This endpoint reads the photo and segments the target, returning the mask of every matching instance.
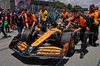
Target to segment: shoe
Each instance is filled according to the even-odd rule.
[[[82,51],[80,54],[80,59],[83,59],[84,55],[84,53]]]
[[[7,38],[7,36],[2,37],[5,38]]]
[[[94,44],[91,42],[89,42],[89,46],[92,46]]]
[[[98,45],[95,43],[92,45],[95,47]]]

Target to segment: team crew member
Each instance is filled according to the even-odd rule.
[[[50,23],[51,24],[52,23],[52,19],[53,17],[51,11],[48,15],[48,28]]]
[[[58,25],[56,24],[58,15],[57,14],[57,9],[53,15],[53,27],[56,27]]]
[[[100,11],[98,11],[99,9],[99,7],[97,5],[95,8],[95,11],[97,11],[100,12]]]
[[[8,10],[7,13],[7,17],[8,25],[6,31],[8,28],[8,32],[10,32],[10,10]]]
[[[39,20],[41,20],[41,23],[44,28],[44,31],[47,31],[47,21],[46,23],[48,14],[47,10],[45,10],[45,6],[40,7],[43,9],[41,10],[40,11],[40,16]]]
[[[99,14],[100,17],[100,13],[99,8],[97,5],[95,8],[95,12],[98,12]],[[100,19],[98,19],[99,24],[100,23]]]
[[[33,14],[29,12],[28,11],[25,17],[25,20],[27,28],[34,27],[35,27],[36,20],[36,16]]]
[[[81,48],[80,58],[83,58],[85,50],[86,50],[86,44],[89,33],[89,29],[86,24],[87,21],[84,19],[82,18],[84,17],[79,16],[78,11],[77,9],[73,8],[71,11],[71,13],[73,16],[67,26],[66,29],[68,29],[72,22],[73,23],[75,21],[80,25],[78,29],[71,34],[73,34],[79,31],[80,31],[80,38],[82,43]]]
[[[13,10],[10,15],[10,19],[11,27],[12,30],[16,29],[15,22],[15,13],[14,15]]]
[[[5,23],[5,18],[9,19],[8,18],[7,15],[7,11],[5,10],[3,10],[3,23]],[[9,25],[8,23],[5,27],[6,32],[9,32]]]
[[[63,22],[67,23],[66,24],[67,26],[68,22],[67,20],[69,17],[69,13],[65,11],[67,10],[64,8],[61,16],[61,20],[63,17]]]
[[[99,24],[95,24],[91,22],[91,27],[90,32],[94,34],[90,34],[89,37],[89,44],[92,45],[96,46],[96,42],[98,39],[98,32]],[[95,8],[93,4],[91,5],[90,6],[90,12],[86,15],[89,17],[94,16],[94,20],[97,20],[99,23],[100,19],[100,13],[97,9],[96,11]]]
[[[24,18],[26,17],[23,16],[24,12],[24,10],[23,12],[24,8],[22,6],[16,14],[16,19],[18,32],[18,39],[20,43],[21,39],[21,34],[23,26]]]
[[[5,39],[7,36],[6,32],[5,34],[4,27],[3,16],[2,12],[0,10],[0,30],[3,34]]]

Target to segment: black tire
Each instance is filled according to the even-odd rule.
[[[60,43],[60,47],[64,50],[65,44],[68,43],[69,43],[68,50],[70,46],[71,36],[71,32],[63,32]],[[67,47],[65,52],[67,52],[63,55],[66,56],[69,51],[67,51]]]
[[[67,43],[69,43],[68,52],[66,51],[65,57],[67,55],[71,55],[72,56],[74,52],[74,48],[76,47],[72,47],[71,49],[70,45],[71,47],[71,39],[72,37],[71,32],[64,32],[62,35],[60,43],[61,47],[65,48],[64,47],[64,45]]]
[[[71,32],[63,32],[60,43],[60,46],[63,47],[63,45],[67,44],[65,43],[70,43],[71,37]]]
[[[30,44],[31,36],[30,34],[31,30],[29,29],[25,29],[27,30],[23,31],[22,35],[21,33],[21,38],[22,42],[27,42],[25,43]]]
[[[35,39],[38,39],[38,30],[35,30],[32,34],[32,39],[30,40],[35,41]]]

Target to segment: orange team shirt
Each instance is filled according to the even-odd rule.
[[[85,28],[84,27],[89,30],[88,26],[86,24],[86,20],[82,18],[84,17],[79,16],[79,18],[75,18],[74,15],[71,19],[70,23],[71,21],[71,23],[75,21],[79,24],[81,28]]]
[[[29,24],[33,24],[34,21],[36,22],[36,16],[33,13],[32,16],[30,18],[27,17],[27,15],[25,16],[25,22]],[[33,21],[33,20],[35,20]]]
[[[94,16],[94,19],[96,19],[100,18],[100,11],[97,10],[93,13],[88,12],[87,16],[89,17]]]
[[[62,11],[62,15],[60,15],[64,18],[67,18],[65,17],[69,18],[69,13],[68,12],[64,13]]]

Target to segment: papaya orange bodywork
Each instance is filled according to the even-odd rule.
[[[46,49],[44,50],[44,49],[41,49],[37,54],[51,54],[53,55],[56,54],[59,55],[61,51],[58,51],[58,50],[48,50]],[[46,51],[45,50],[46,50]]]
[[[48,46],[50,47],[43,47],[43,49],[52,49],[59,50],[63,50],[61,48],[52,46]]]
[[[65,54],[68,49],[69,43],[66,43],[64,47],[63,55],[65,55]]]
[[[59,29],[55,28],[50,30],[49,30],[45,33],[38,39],[33,43],[31,44],[32,48],[33,46],[37,46],[47,39],[48,38],[57,31],[59,31]]]
[[[21,50],[25,50],[27,47],[27,46],[26,42],[22,42],[22,44],[21,44],[17,47]]]
[[[60,54],[62,49],[58,47],[50,46],[49,47],[45,47],[41,48],[37,54],[54,54],[52,55],[56,54]]]

